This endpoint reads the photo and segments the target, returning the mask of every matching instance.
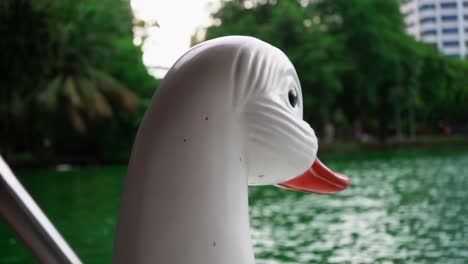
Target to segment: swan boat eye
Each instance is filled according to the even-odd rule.
[[[298,98],[297,94],[294,89],[291,89],[288,93],[288,97],[290,105],[294,108],[297,104],[298,100]]]

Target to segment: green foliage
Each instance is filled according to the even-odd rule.
[[[349,120],[356,122],[362,122],[362,120],[376,120],[377,128],[380,137],[385,138],[391,107],[392,91],[398,84],[401,77],[400,64],[399,42],[404,35],[398,3],[394,1],[380,1],[368,0],[354,1],[332,0],[330,1],[319,1],[317,5],[319,17],[324,21],[328,21],[327,26],[328,30],[325,34],[333,36],[339,36],[345,48],[345,55],[354,65],[342,74],[342,82],[346,87],[344,100],[339,101],[347,114]]]
[[[242,1],[236,2],[224,2],[223,7],[212,16],[222,23],[218,26],[213,26],[207,29],[207,38],[212,38],[229,35],[248,35],[257,37],[279,48],[285,52],[294,64],[301,79],[305,106],[317,110],[306,112],[308,119],[323,122],[329,118],[328,110],[332,105],[337,94],[343,89],[338,77],[339,72],[349,67],[349,62],[344,60],[334,64],[334,59],[340,57],[343,51],[341,46],[333,44],[333,39],[323,35],[321,24],[317,23],[312,6],[304,7],[294,1],[278,1],[278,3],[258,3],[254,8],[246,9]]]
[[[126,84],[130,87],[131,84],[132,91],[139,95],[140,97],[151,98],[159,82],[154,78],[148,76],[148,69],[147,69],[142,60],[143,56],[141,48],[134,45],[132,36],[127,36],[127,37],[116,40],[113,44],[116,50],[116,54],[114,54],[113,59],[108,61],[104,67],[111,75],[121,82]]]
[[[81,1],[65,0],[61,1],[45,0],[30,1],[24,0],[5,0],[0,6],[0,32],[3,38],[0,47],[5,55],[0,62],[0,71],[7,73],[5,78],[1,78],[1,104],[0,111],[2,147],[3,153],[9,149],[44,152],[46,147],[56,152],[74,153],[69,148],[73,140],[79,148],[90,142],[96,142],[104,138],[112,138],[115,143],[109,148],[129,145],[136,128],[133,119],[127,112],[136,113],[139,107],[138,96],[150,96],[158,83],[151,77],[143,64],[141,47],[133,45],[133,23],[132,13],[128,1],[114,0],[89,0]],[[97,144],[87,148],[88,153],[99,152],[98,148],[105,147]],[[124,140],[116,140],[122,133],[128,134]],[[106,124],[107,129],[102,129],[102,123]]]
[[[352,126],[357,137],[363,129],[385,140],[393,130],[399,135],[406,126],[409,130],[409,134],[413,134],[417,122],[421,126],[431,126],[439,120],[444,119],[467,123],[467,107],[459,108],[459,104],[468,105],[466,94],[468,77],[466,62],[445,57],[431,47],[417,42],[404,32],[403,19],[399,9],[399,1],[393,0],[384,1],[376,0],[334,0],[300,1],[223,1],[221,8],[212,15],[217,24],[207,28],[206,39],[234,34],[255,36],[280,48],[287,54],[297,69],[301,82],[305,104],[305,118],[317,128],[331,122],[346,128]]]

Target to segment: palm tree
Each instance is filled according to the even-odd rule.
[[[99,118],[109,118],[113,116],[115,108],[119,108],[124,109],[130,112],[136,112],[138,105],[138,100],[137,96],[122,84],[107,73],[89,67],[86,72],[72,73],[72,74],[63,72],[53,77],[44,90],[38,96],[38,102],[46,107],[53,112],[62,111],[66,112],[74,128],[82,134],[86,133],[88,127],[87,122]]]
[[[98,118],[111,118],[117,110],[123,109],[131,112],[137,111],[138,101],[137,96],[105,70],[105,64],[111,62],[115,56],[116,49],[113,45],[124,37],[131,35],[131,23],[110,23],[110,21],[119,21],[116,18],[128,16],[128,21],[131,21],[131,13],[128,5],[107,5],[99,1],[91,0],[75,4],[56,4],[49,7],[57,16],[56,23],[50,25],[49,29],[53,34],[55,41],[52,45],[55,51],[55,59],[49,75],[46,79],[45,84],[36,98],[40,105],[46,106],[48,110],[57,113],[65,110],[73,126],[81,134],[86,133],[89,127],[88,123]]]
[[[139,104],[137,95],[150,96],[156,86],[156,82],[148,73],[142,61],[141,49],[133,44],[133,18],[129,1],[99,0],[87,0],[83,1],[65,0],[60,1],[50,0],[6,0],[0,2],[0,30],[3,36],[0,46],[4,57],[0,62],[0,71],[7,73],[0,80],[0,153],[4,156],[9,153],[39,154],[42,159],[52,157],[56,152],[71,153],[75,150],[73,144],[66,142],[68,137],[77,139],[76,145],[81,152],[80,145],[90,145],[94,155],[103,138],[112,138],[118,134],[128,138],[136,127],[136,116],[128,116],[125,112],[136,112]],[[66,128],[71,128],[84,136],[78,137]],[[119,146],[127,147],[127,142],[123,139]],[[105,125],[109,125],[109,130],[98,130]],[[111,120],[100,122],[95,121],[106,118]]]

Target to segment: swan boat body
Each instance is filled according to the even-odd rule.
[[[248,185],[276,185],[284,188],[315,193],[334,193],[344,189],[351,183],[346,176],[329,170],[316,157],[318,143],[313,129],[303,120],[302,95],[299,79],[293,66],[285,54],[275,47],[252,37],[230,36],[207,41],[192,48],[177,61],[164,78],[147,111],[136,138],[129,165],[118,220],[114,250],[114,263],[228,264],[255,264],[250,232],[248,210]],[[14,228],[23,237],[26,231]],[[52,251],[60,251],[59,247],[52,247]],[[38,221],[32,220],[32,225],[39,225]],[[37,246],[33,243],[29,246],[34,250]],[[9,215],[4,209],[2,215]]]

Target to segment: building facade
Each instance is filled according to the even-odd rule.
[[[463,58],[467,58],[468,34],[468,0],[403,0],[401,6],[401,10],[404,15],[406,28],[407,32],[418,40],[427,43],[436,47],[443,53],[452,57]]]

